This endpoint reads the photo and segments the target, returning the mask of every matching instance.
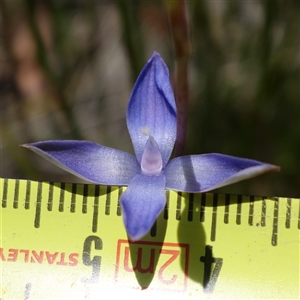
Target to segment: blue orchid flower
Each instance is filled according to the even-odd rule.
[[[205,192],[249,178],[253,177],[268,171],[279,170],[279,167],[253,160],[218,154],[189,155],[170,159],[176,138],[176,107],[167,67],[159,54],[155,52],[142,70],[133,89],[127,109],[127,125],[134,148],[135,156],[122,151],[110,148],[88,141],[57,141],[53,140],[21,145],[39,154],[65,170],[91,183],[107,185],[128,186],[126,190],[121,196],[120,201],[122,209],[124,222],[129,238],[134,241],[138,240],[147,234],[166,204],[165,189],[186,192]]]

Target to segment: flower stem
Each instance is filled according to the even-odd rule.
[[[177,132],[174,156],[179,156],[183,155],[186,142],[187,128],[187,120],[189,96],[189,84],[188,80],[189,62],[192,50],[191,44],[189,38],[188,22],[185,4],[185,0],[178,0],[174,1],[165,1],[167,9],[169,21],[172,37],[174,49],[176,66],[175,75],[175,86],[174,91],[177,108]]]

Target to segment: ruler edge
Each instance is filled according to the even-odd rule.
[[[203,220],[201,220],[201,210],[200,212],[200,222],[203,224],[206,207],[211,207],[213,220],[211,226],[216,226],[217,214],[217,210],[220,210],[220,207],[224,207],[224,214],[223,223],[227,224],[230,222],[225,220],[226,210],[228,207],[227,218],[234,214],[229,211],[229,207],[236,205],[236,224],[240,226],[242,215],[242,205],[248,204],[247,210],[248,220],[248,226],[254,226],[253,217],[254,203],[257,201],[262,201],[261,214],[261,226],[266,226],[266,218],[267,210],[264,206],[265,201],[269,200],[274,202],[272,213],[267,216],[272,218],[271,222],[273,231],[272,236],[272,243],[275,247],[277,244],[278,222],[279,218],[278,211],[280,200],[285,201],[285,228],[290,229],[290,222],[296,222],[297,229],[300,230],[300,198],[280,197],[272,197],[236,194],[206,192],[208,193],[191,193],[166,190],[166,205],[162,214],[164,219],[168,221],[170,212],[169,205],[170,195],[175,202],[177,198],[176,216],[176,220],[180,222],[182,211],[182,198],[186,199],[186,204],[188,212],[187,220],[193,222],[195,210],[193,206],[195,195],[200,201],[201,209],[203,205]],[[124,192],[124,186],[113,186],[82,183],[39,181],[23,179],[12,179],[0,178],[0,186],[5,188],[2,192],[0,189],[1,201],[1,208],[5,208],[7,198],[3,197],[7,194],[10,184],[14,186],[14,192],[10,191],[10,197],[13,198],[13,208],[17,209],[19,205],[19,185],[26,185],[26,193],[23,207],[29,211],[30,199],[28,201],[28,208],[26,202],[30,195],[32,185],[36,186],[37,199],[35,203],[36,217],[34,223],[34,227],[39,228],[39,210],[41,210],[42,195],[43,187],[46,186],[50,192],[51,186],[61,190],[60,194],[63,194],[63,200],[66,193],[61,191],[66,191],[72,195],[70,196],[79,195],[84,198],[91,197],[95,199],[101,197],[106,197],[105,215],[109,215],[111,210],[110,204],[111,192],[118,191],[118,198],[116,202],[118,216],[122,215],[119,199],[122,192]],[[292,212],[287,208],[291,206],[292,201],[299,201],[298,209],[294,214],[292,219],[288,214]],[[211,234],[211,241],[215,240],[213,233],[214,231],[212,227]],[[205,204],[208,197],[211,205]],[[95,225],[93,232],[97,232],[97,225]],[[223,201],[224,203],[219,205],[218,201]],[[77,193],[79,188],[82,193]],[[70,212],[75,212],[75,210],[70,209]],[[62,213],[63,209],[58,211]],[[94,217],[98,217],[98,213]],[[156,226],[156,222],[152,229]],[[283,219],[282,214],[280,219]],[[75,193],[73,190],[75,186]],[[51,209],[46,210],[51,211]]]

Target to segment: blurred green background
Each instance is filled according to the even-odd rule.
[[[174,48],[167,10],[178,1],[64,1],[34,0],[12,1],[1,1],[2,16],[1,60],[1,177],[59,181],[80,182],[76,178],[52,165],[38,156],[18,147],[19,144],[52,139],[84,139],[133,153],[131,142],[126,127],[126,108],[132,87],[142,67],[155,50],[160,53],[168,65],[173,83],[175,67]],[[190,93],[189,98],[188,133],[186,154],[216,152],[260,160],[281,166],[281,172],[269,174],[217,190],[221,192],[274,196],[300,197],[300,144],[299,1],[186,1],[186,8],[191,48],[191,58],[189,68]]]

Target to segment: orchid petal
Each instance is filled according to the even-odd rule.
[[[110,148],[88,141],[75,141],[70,140],[66,141],[46,141],[22,145],[20,146],[30,150],[42,156],[63,169],[75,175],[92,183],[98,183],[108,185],[128,185],[135,175],[140,172],[140,167],[135,157],[125,152]]]
[[[176,137],[176,107],[173,93],[169,78],[169,73],[167,67],[159,54],[155,52],[144,67],[137,80],[132,92],[127,111],[127,125],[138,161],[141,162],[145,145],[148,139],[148,135],[143,133],[145,130],[150,132],[157,143],[162,154],[163,166],[166,165],[172,152]]]
[[[120,201],[122,208],[124,223],[128,234],[131,240],[134,241],[139,240],[149,232],[155,221],[165,206],[166,202],[165,187],[165,178],[163,175],[157,176],[137,175],[130,183],[126,191],[120,196]]]
[[[269,171],[279,171],[279,167],[269,164],[263,163],[258,161],[220,154],[213,153],[211,154],[195,155],[179,157],[172,160],[169,163],[166,167],[164,175],[166,176],[166,188],[179,191],[192,192],[204,192],[234,183],[246,179],[251,178]]]

